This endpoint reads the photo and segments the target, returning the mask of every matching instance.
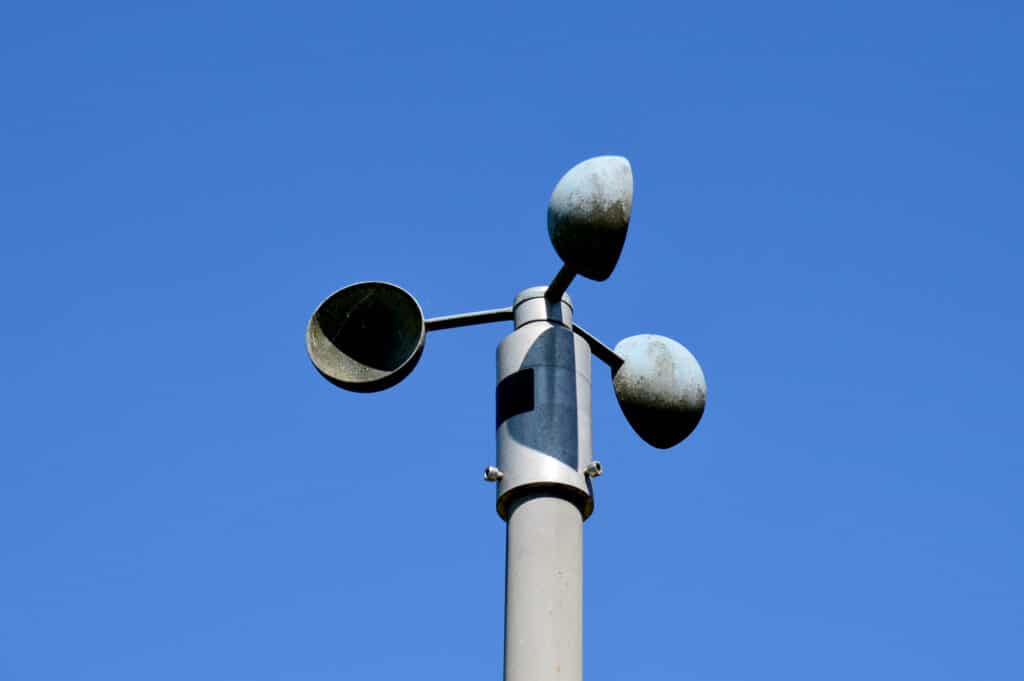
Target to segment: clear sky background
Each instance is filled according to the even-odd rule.
[[[346,394],[323,381],[310,366],[302,343],[308,315],[330,291],[357,280],[388,279],[412,291],[429,316],[509,305],[518,289],[548,282],[560,264],[546,235],[545,203],[560,174],[585,157],[611,153],[629,157],[637,180],[633,220],[619,267],[607,282],[572,285],[578,321],[610,344],[635,333],[665,333],[693,350],[709,378],[708,412],[693,437],[667,453],[643,445],[619,412],[605,366],[594,363],[595,454],[606,466],[585,531],[585,664],[587,681],[901,680],[1018,681],[1024,677],[1024,467],[1021,437],[1024,121],[1024,11],[1020,2],[390,3],[99,2],[15,3],[0,20],[0,285],[3,291],[0,456],[0,680],[13,681],[500,679],[502,661],[504,528],[481,470],[493,461],[494,348],[511,324],[431,333],[420,367],[396,389],[373,395]]]

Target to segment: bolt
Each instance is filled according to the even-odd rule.
[[[495,466],[489,466],[485,468],[484,475],[484,479],[491,482],[495,482],[500,480],[504,477],[504,473],[499,469]]]
[[[601,476],[603,473],[603,469],[602,465],[600,461],[593,461],[583,471],[585,476],[592,478]]]

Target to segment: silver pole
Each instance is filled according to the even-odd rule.
[[[592,461],[591,396],[591,350],[586,340],[573,331],[573,311],[569,296],[553,301],[545,297],[548,287],[535,287],[519,293],[513,306],[515,330],[500,342],[497,354],[497,466],[488,467],[484,477],[498,483],[497,511],[507,522],[505,653],[504,681],[582,681],[582,525],[594,508],[590,477],[599,474],[600,465]]]
[[[582,681],[582,515],[575,505],[561,498],[542,494],[528,494],[512,502],[507,527],[505,647],[504,681]]]

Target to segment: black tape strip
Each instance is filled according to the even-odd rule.
[[[496,427],[500,426],[504,421],[518,414],[534,410],[534,372],[532,368],[521,370],[506,377],[499,382],[496,389]]]

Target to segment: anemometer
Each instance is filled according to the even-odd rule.
[[[377,392],[397,384],[413,370],[423,352],[428,332],[484,323],[513,321],[514,330],[502,339],[497,348],[496,427],[497,455],[495,464],[485,468],[484,477],[497,485],[497,512],[507,523],[505,681],[582,680],[582,523],[594,510],[592,479],[602,473],[601,463],[593,460],[591,416],[591,367],[593,355],[610,367],[615,395],[625,418],[644,441],[657,448],[672,448],[695,429],[705,408],[706,384],[700,365],[687,348],[670,338],[647,334],[627,337],[611,349],[576,323],[574,306],[566,291],[576,274],[600,282],[611,276],[624,245],[632,210],[633,178],[630,163],[621,156],[601,156],[586,160],[569,170],[556,185],[548,203],[547,220],[550,241],[564,264],[549,285],[519,291],[510,307],[425,319],[420,304],[406,290],[387,282],[352,283],[327,297],[312,314],[306,333],[307,352],[319,374],[335,385],[354,392]]]

